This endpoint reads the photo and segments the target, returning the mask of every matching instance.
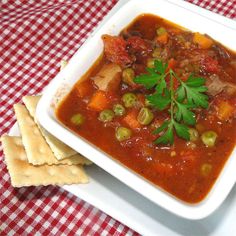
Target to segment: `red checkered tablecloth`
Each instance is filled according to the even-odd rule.
[[[59,70],[59,64],[62,58],[68,60],[82,44],[93,29],[116,4],[117,0],[45,0],[0,0],[0,7],[0,127],[1,135],[8,132],[15,121],[12,107],[14,103],[20,102],[23,95],[39,93],[46,86]],[[138,235],[136,232],[80,199],[60,188],[51,186],[47,187],[13,188],[10,183],[10,178],[5,164],[2,149],[0,149],[0,227],[0,235]],[[190,0],[189,2],[231,18],[236,19],[236,0]]]

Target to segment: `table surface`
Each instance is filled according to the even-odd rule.
[[[20,102],[24,95],[40,93],[45,86],[50,82],[59,71],[60,63],[62,59],[68,60],[82,44],[97,25],[110,10],[117,4],[118,0],[88,0],[84,1],[72,0],[1,0],[0,7],[0,78],[0,135],[7,133],[15,122],[13,110],[13,104]],[[0,219],[0,235],[139,235],[137,233],[86,202],[76,197],[59,187],[52,186],[42,187],[12,188],[10,178],[4,160],[2,147],[0,147]],[[189,2],[232,19],[236,19],[236,0],[189,0]]]

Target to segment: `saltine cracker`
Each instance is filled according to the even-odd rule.
[[[4,135],[1,139],[5,156],[5,159],[7,166],[11,179],[12,186],[15,187],[47,185],[60,185],[69,184],[88,183],[88,177],[85,172],[81,165],[47,165],[35,166],[28,163],[26,153],[20,137],[16,137]]]

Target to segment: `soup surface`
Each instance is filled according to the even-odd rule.
[[[196,203],[202,200],[210,190],[235,146],[236,136],[236,54],[226,48],[208,36],[186,30],[172,23],[153,15],[145,14],[138,17],[117,36],[103,35],[104,51],[100,57],[60,104],[56,112],[57,117],[63,124],[107,153],[113,158],[134,171],[143,177],[181,200],[191,203]]]

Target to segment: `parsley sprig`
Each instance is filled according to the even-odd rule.
[[[154,68],[146,68],[148,74],[143,74],[135,78],[134,82],[141,84],[148,89],[155,89],[155,92],[151,94],[146,96],[147,99],[150,103],[152,105],[159,110],[164,110],[168,109],[171,117],[167,120],[165,120],[161,126],[154,130],[153,134],[161,134],[160,137],[155,140],[154,143],[159,144],[173,144],[174,140],[174,132],[180,137],[189,141],[190,137],[189,130],[189,126],[194,126],[196,123],[196,116],[193,109],[200,108],[208,108],[208,96],[204,93],[207,91],[207,87],[205,85],[205,79],[200,77],[196,77],[191,74],[186,81],[182,81],[172,69],[167,70],[168,65],[156,59],[154,63]],[[178,86],[175,90],[174,85],[174,79],[178,81]],[[167,78],[169,78],[169,83],[167,83]]]

